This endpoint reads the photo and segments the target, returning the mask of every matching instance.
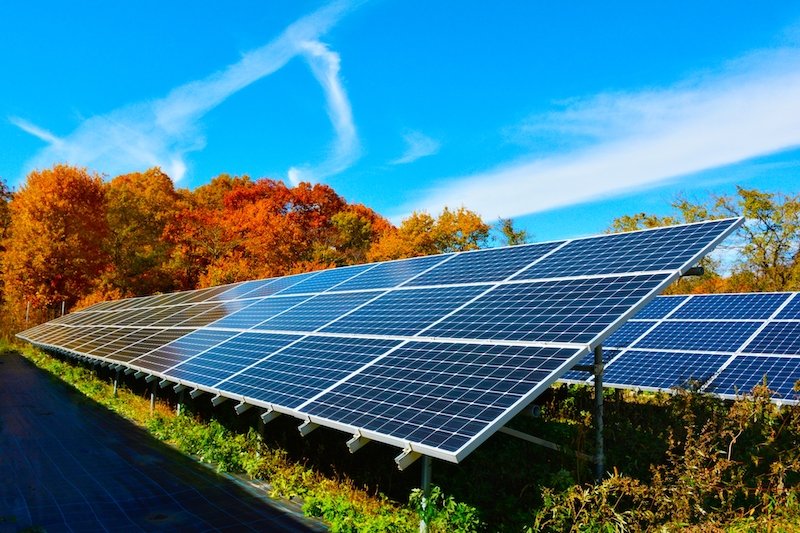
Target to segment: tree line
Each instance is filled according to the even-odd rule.
[[[101,175],[76,166],[57,164],[50,168],[31,172],[16,192],[0,179],[0,301],[3,331],[8,335],[24,326],[25,315],[33,311],[41,321],[58,313],[63,305],[69,310],[105,300],[191,289],[355,264],[486,247],[497,240],[504,244],[517,244],[528,241],[527,232],[515,228],[512,220],[501,220],[495,227],[467,208],[445,209],[436,217],[423,212],[414,212],[397,226],[365,205],[348,202],[327,185],[302,183],[292,188],[277,180],[222,174],[194,190],[176,188],[171,178],[157,167],[104,180]]]

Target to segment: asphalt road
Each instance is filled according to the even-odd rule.
[[[67,532],[83,533],[98,532],[120,533],[137,532],[300,532],[325,531],[319,523],[303,518],[296,509],[270,500],[264,490],[217,473],[151,437],[146,431],[54,381],[18,354],[0,355],[0,533],[17,532],[33,526],[44,528],[48,533]]]

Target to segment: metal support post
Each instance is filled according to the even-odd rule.
[[[119,379],[120,379],[120,371],[118,370],[117,369],[116,374],[114,379],[113,388],[113,396],[116,397],[117,395]]]
[[[30,303],[28,300],[26,308],[25,322],[26,330],[28,327],[29,319]]]
[[[604,474],[604,452],[603,429],[603,374],[604,370],[602,345],[598,345],[594,351],[594,374],[595,396],[595,418],[596,440],[596,478],[598,482],[601,481]]]
[[[178,392],[177,409],[177,415],[179,416],[182,414],[184,401],[184,389],[182,389]]]
[[[156,392],[158,385],[157,381],[153,381],[152,384],[151,388],[150,405],[150,416],[154,415],[155,404]]]
[[[63,317],[65,313],[65,301],[62,301],[61,312],[61,316]]]
[[[264,410],[257,418],[257,429],[259,434],[262,438],[263,439],[265,435],[265,432],[266,424],[263,418],[263,415],[268,411]]]
[[[420,533],[427,533],[427,524],[425,521],[425,512],[431,491],[432,471],[432,458],[426,455],[422,457],[423,461],[422,466],[422,474],[421,487],[423,492],[422,507],[422,516],[420,522]]]

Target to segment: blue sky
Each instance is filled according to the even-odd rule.
[[[735,185],[800,193],[800,3],[691,2],[655,3],[503,2],[437,2],[375,0],[362,2],[141,2],[126,5],[107,2],[30,2],[4,6],[0,26],[0,177],[19,185],[28,171],[66,161],[110,176],[160,165],[183,187],[196,187],[222,172],[328,183],[349,200],[364,203],[396,221],[414,209],[437,213],[444,205],[476,209],[486,220],[513,217],[541,240],[602,232],[613,217],[642,211],[661,212],[674,193],[732,192]]]

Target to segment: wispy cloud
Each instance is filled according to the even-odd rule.
[[[561,111],[531,118],[520,127],[520,135],[529,135],[548,149],[484,173],[452,179],[440,188],[429,191],[422,201],[414,204],[435,213],[445,206],[465,205],[488,218],[518,216],[652,186],[665,179],[689,175],[705,169],[715,168],[800,145],[800,49],[789,47],[755,53],[731,63],[719,71],[702,74],[663,89],[597,95],[567,102]]]
[[[389,163],[394,165],[411,163],[423,157],[437,154],[441,146],[440,142],[425,135],[420,132],[413,131],[403,135],[403,137],[407,145],[406,150],[401,157]]]
[[[337,53],[331,51],[322,43],[315,41],[299,43],[303,54],[309,64],[314,75],[325,91],[328,115],[336,133],[336,138],[325,161],[315,166],[293,167],[288,171],[288,177],[291,183],[296,185],[301,181],[317,182],[326,177],[340,172],[349,167],[360,156],[361,150],[353,120],[351,106],[339,77],[340,57]]]
[[[347,99],[338,82],[338,55],[329,50],[317,40],[337,23],[342,16],[359,2],[338,1],[330,4],[294,22],[283,33],[266,45],[244,54],[240,61],[203,79],[175,88],[163,99],[132,104],[99,116],[86,119],[70,134],[61,138],[20,118],[10,118],[11,122],[48,143],[30,162],[30,166],[45,167],[62,160],[114,174],[159,165],[177,181],[182,178],[187,169],[186,154],[204,148],[205,141],[200,122],[203,116],[233,94],[252,83],[275,72],[297,55],[309,56],[315,49],[325,58],[318,61],[335,61],[326,78],[319,73],[320,67],[312,60],[308,61],[328,96],[329,109],[345,109],[346,113],[329,112],[337,137],[333,158],[340,163],[335,168],[341,170],[358,157],[358,144]]]

